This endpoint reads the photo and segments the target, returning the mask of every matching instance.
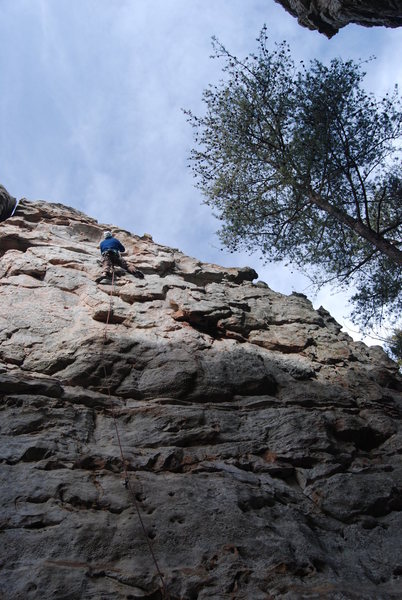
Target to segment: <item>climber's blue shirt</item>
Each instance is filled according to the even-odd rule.
[[[100,250],[102,254],[107,251],[112,250],[116,251],[123,252],[125,251],[125,247],[122,245],[120,241],[113,237],[109,237],[111,238],[107,238],[100,243]]]

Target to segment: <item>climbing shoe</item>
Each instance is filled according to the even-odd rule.
[[[138,278],[140,279],[144,279],[144,275],[140,270],[136,269],[135,269],[131,271],[130,271],[133,276]]]
[[[110,281],[111,279],[111,275],[109,274],[102,274],[102,275],[96,278],[95,281],[95,282],[99,284],[100,283],[104,280]]]

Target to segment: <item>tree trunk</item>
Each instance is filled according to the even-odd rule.
[[[362,222],[352,217],[343,211],[332,205],[320,196],[310,192],[310,201],[320,208],[336,218],[339,221],[351,229],[378,249],[382,253],[389,257],[393,261],[397,264],[402,265],[402,251],[397,248],[382,236],[368,227]]]

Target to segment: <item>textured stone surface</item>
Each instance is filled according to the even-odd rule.
[[[128,250],[126,260],[146,273],[143,281],[121,273],[114,287],[93,282],[99,272],[98,247],[103,227],[82,213],[60,205],[22,201],[14,216],[0,226],[0,259],[1,539],[0,590],[9,600],[53,599],[162,599],[161,586],[131,496],[123,484],[123,469],[115,427],[117,423],[126,463],[141,514],[172,600],[317,598],[397,600],[402,594],[402,444],[400,380],[395,366],[379,348],[352,342],[325,309],[315,310],[303,294],[286,296],[273,292],[265,283],[252,283],[256,275],[251,269],[228,269],[201,262],[153,242],[149,234],[142,237],[111,227]],[[110,325],[104,329],[110,307]]]
[[[402,26],[402,0],[274,0],[280,4],[291,14],[297,18],[300,24],[310,29],[317,30],[330,38],[337,33],[339,29],[350,23],[354,23],[365,26],[383,26],[395,28]]]

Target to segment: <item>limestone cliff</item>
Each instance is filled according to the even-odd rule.
[[[280,295],[263,283],[253,283],[256,273],[250,269],[228,269],[201,262],[142,237],[111,227],[128,250],[127,260],[145,272],[143,281],[118,272],[115,285],[95,285],[102,226],[78,211],[61,205],[21,201],[15,214],[0,226],[1,327],[0,334],[1,462],[1,591],[5,600],[162,599],[161,583],[124,476],[125,470],[171,600],[238,599],[396,599],[401,597],[402,559],[402,444],[400,380],[395,366],[379,348],[353,342],[324,309],[315,310],[303,294]],[[120,437],[125,464],[121,458],[115,424]]]
[[[274,0],[285,8],[289,13],[298,18],[300,24],[310,29],[317,30],[330,38],[337,33],[339,29],[350,23],[366,26],[375,26],[398,27],[402,26],[402,0]]]

